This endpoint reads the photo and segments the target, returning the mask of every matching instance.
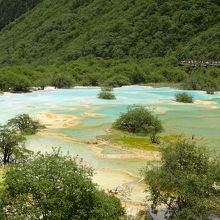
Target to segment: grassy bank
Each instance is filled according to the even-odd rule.
[[[162,136],[159,138],[160,142],[160,144],[152,144],[150,138],[146,136],[142,136],[134,135],[130,133],[126,132],[122,132],[117,130],[112,130],[112,132],[110,134],[98,136],[97,139],[100,139],[105,140],[111,143],[117,145],[121,145],[130,148],[136,148],[141,150],[152,151],[160,151],[165,143],[179,140],[180,138],[180,136],[174,135]]]

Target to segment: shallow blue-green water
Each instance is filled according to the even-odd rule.
[[[49,137],[33,136],[29,136],[26,144],[29,149],[35,151],[40,151],[44,153],[47,152],[52,152],[53,148],[56,149],[60,148],[63,155],[72,155],[82,159],[87,162],[95,168],[107,168],[122,169],[127,170],[131,172],[137,173],[141,167],[145,166],[146,162],[144,159],[106,159],[97,157],[94,151],[91,150],[91,146],[86,144],[82,144],[76,143],[70,141],[62,140],[61,138],[57,137]],[[104,149],[104,153],[117,154],[126,154],[126,152],[123,152],[119,150],[114,149],[108,146],[100,146]]]
[[[81,87],[70,89],[53,90],[22,94],[7,94],[0,96],[0,123],[4,124],[10,118],[20,113],[25,113],[34,114],[44,112],[48,112],[56,114],[64,114],[78,116],[80,124],[73,128],[57,129],[52,129],[47,132],[62,133],[70,137],[81,140],[92,140],[95,136],[105,134],[105,129],[110,128],[112,123],[121,113],[126,111],[129,105],[144,105],[155,111],[158,116],[163,122],[165,129],[164,135],[171,134],[193,135],[200,138],[207,146],[220,152],[220,91],[214,95],[208,95],[202,91],[184,91],[193,96],[195,100],[206,100],[217,102],[213,105],[179,104],[174,102],[175,94],[182,91],[170,88],[154,88],[143,86],[125,86],[125,87],[113,89],[117,99],[115,100],[103,100],[96,98],[101,88],[89,88]],[[72,142],[65,141],[60,138],[52,137],[41,137],[33,136],[28,138],[27,146],[35,151],[39,150],[44,151],[51,150],[51,146],[60,146],[66,153],[68,150],[71,155],[79,155],[95,167],[104,167],[126,169],[131,171],[138,170],[145,162],[141,160],[98,159],[91,149],[89,145],[76,144]],[[82,113],[98,113],[104,115],[101,117],[84,117]],[[112,149],[106,148],[104,153],[117,154]]]

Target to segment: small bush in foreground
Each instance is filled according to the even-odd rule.
[[[0,218],[3,219],[55,219],[74,219],[78,220],[83,219],[97,220],[110,219],[119,220],[124,213],[124,209],[122,207],[119,199],[113,196],[109,196],[105,192],[98,189],[97,185],[92,182],[93,171],[80,162],[69,157],[64,157],[59,154],[59,152],[53,152],[55,153],[43,155],[39,154],[34,156],[28,160],[22,161],[18,164],[10,167],[10,169],[6,172],[3,187],[0,187]]]
[[[163,131],[163,128],[160,120],[152,114],[150,110],[143,108],[145,107],[137,107],[133,108],[129,108],[127,112],[122,114],[115,122],[112,127],[120,130],[135,133],[140,133],[148,135],[150,135],[151,140],[153,143],[157,143],[157,134]]]
[[[191,103],[193,103],[193,97],[189,95],[186,93],[178,93],[180,94],[176,94],[176,102]]]
[[[98,98],[103,99],[112,99],[110,100],[115,99],[116,99],[115,95],[113,93],[105,91],[103,91],[99,93]]]

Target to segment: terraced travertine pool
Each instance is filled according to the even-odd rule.
[[[65,128],[52,128],[47,132],[56,133],[61,133],[72,138],[85,141],[91,140],[98,135],[105,134],[105,129],[110,128],[113,121],[119,116],[121,112],[125,112],[128,106],[134,104],[147,106],[154,110],[157,115],[163,122],[165,129],[165,134],[182,134],[198,136],[208,147],[220,152],[220,94],[219,92],[214,95],[208,95],[202,91],[187,91],[195,100],[212,101],[212,103],[188,104],[181,104],[173,101],[176,93],[181,91],[170,88],[154,88],[143,86],[127,86],[114,89],[117,100],[102,100],[97,98],[100,88],[92,88],[78,87],[71,89],[67,89],[43,91],[23,94],[7,94],[0,96],[0,122],[4,123],[10,118],[20,113],[39,114],[37,113],[48,112],[54,114],[70,115],[78,117],[76,126]],[[97,158],[93,151],[90,149],[89,145],[64,140],[59,137],[34,136],[28,137],[27,146],[36,151],[50,151],[53,145],[61,147],[64,153],[68,152],[72,155],[77,155],[98,168],[117,168],[124,169],[135,172],[145,163],[139,159],[125,160],[114,159],[110,160]],[[107,154],[111,153],[115,154],[114,149],[107,145],[108,150],[103,151]],[[102,116],[97,118],[95,114]]]
[[[92,145],[87,142],[92,141],[96,136],[105,134],[106,129],[111,128],[111,124],[121,113],[126,111],[129,105],[144,105],[154,110],[164,125],[165,131],[162,135],[175,134],[192,135],[200,139],[200,142],[220,154],[220,91],[214,95],[208,95],[202,91],[184,91],[193,96],[195,100],[202,100],[196,104],[183,104],[174,102],[175,94],[182,91],[170,88],[154,88],[143,86],[126,86],[114,89],[117,100],[103,100],[96,98],[101,89],[94,87],[89,88],[83,87],[78,87],[71,89],[49,90],[23,94],[5,94],[0,97],[0,123],[3,124],[12,117],[20,113],[27,113],[40,116],[43,114],[49,119],[44,123],[49,123],[51,119],[58,126],[51,126],[46,130],[47,135],[44,134],[27,137],[27,141],[26,146],[30,149],[35,151],[50,152],[53,147],[60,147],[63,153],[82,158],[93,167],[96,169],[95,181],[104,188],[109,187],[114,187],[138,178],[134,175],[139,173],[140,168],[144,167],[146,163],[146,159],[133,157],[129,158],[129,152],[117,149],[107,145],[99,146],[102,156],[94,150]],[[134,192],[131,196],[133,201],[139,201],[144,200],[144,185],[138,184],[133,188]],[[60,121],[65,121],[67,116],[72,116],[76,123],[68,126],[64,123],[60,126]]]

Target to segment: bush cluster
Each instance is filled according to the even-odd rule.
[[[45,128],[45,126],[40,124],[39,122],[34,120],[27,114],[21,114],[9,120],[7,125],[14,128],[16,130],[20,131],[21,134],[28,135],[34,134],[40,129]]]
[[[126,113],[121,114],[121,116],[114,122],[113,127],[113,128],[133,133],[139,133],[147,135],[150,135],[152,143],[153,142],[157,142],[157,140],[156,135],[161,132],[163,131],[163,129],[161,121],[156,117],[152,114],[152,112],[147,109],[143,107],[130,107]]]
[[[115,95],[113,93],[106,91],[101,91],[98,96],[98,98],[103,99],[108,99],[113,100],[111,99],[116,99]]]
[[[176,95],[176,101],[178,102],[189,103],[193,103],[193,97],[189,95],[186,93],[179,93],[177,94]]]

